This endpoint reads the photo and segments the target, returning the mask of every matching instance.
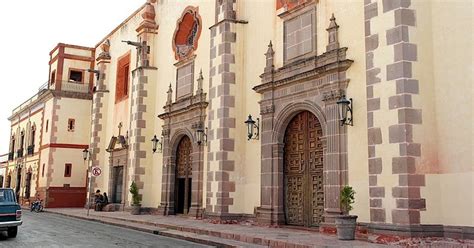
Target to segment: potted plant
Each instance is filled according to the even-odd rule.
[[[130,186],[130,190],[129,190],[132,195],[131,214],[134,215],[138,215],[140,214],[141,204],[140,205],[141,200],[141,196],[139,195],[139,191],[137,186],[135,182],[133,181]]]
[[[340,196],[340,204],[342,212],[342,215],[336,216],[335,220],[337,231],[338,239],[343,240],[355,240],[356,222],[358,216],[354,215],[349,215],[349,211],[353,209],[352,205],[355,201],[354,200],[355,191],[351,187],[346,185],[341,189]]]

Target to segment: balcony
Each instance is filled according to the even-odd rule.
[[[75,92],[82,93],[90,93],[90,91],[89,84],[80,82],[70,81],[57,81],[51,85],[48,81],[39,88],[39,92],[41,92],[47,90],[55,90],[58,88],[57,84],[61,84],[61,91]]]
[[[24,151],[23,150],[25,149],[21,148],[17,150],[17,158],[22,158],[23,157],[23,153]]]
[[[27,147],[27,155],[33,155],[34,153],[34,145],[31,145]]]
[[[8,155],[8,159],[9,161],[13,161],[14,159],[14,152],[9,152]]]

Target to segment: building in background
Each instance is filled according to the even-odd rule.
[[[14,189],[21,202],[27,205],[38,193],[45,202],[45,207],[84,207],[86,194],[87,168],[82,156],[82,150],[88,147],[88,142],[90,134],[90,114],[92,94],[93,74],[86,71],[93,68],[94,49],[60,43],[50,52],[50,69],[48,82],[39,89],[38,93],[13,110],[12,115],[8,118],[11,123],[10,148],[6,170],[6,179],[3,185]]]
[[[71,118],[86,125],[92,117],[92,125],[81,129],[90,138],[91,166],[102,168],[102,174],[92,180],[93,188],[109,193],[111,204],[108,210],[127,210],[132,199],[128,189],[133,181],[138,185],[144,211],[165,215],[180,215],[225,220],[253,219],[262,224],[282,224],[332,230],[335,216],[341,215],[339,192],[344,185],[351,185],[357,193],[353,213],[359,216],[358,221],[370,232],[413,236],[426,235],[472,238],[474,223],[472,194],[457,195],[472,187],[474,174],[472,151],[472,109],[459,107],[472,102],[472,37],[451,26],[472,27],[472,3],[468,0],[449,3],[438,1],[387,1],[383,0],[349,1],[305,0],[297,1],[273,0],[157,1],[149,0],[90,50],[60,46],[56,53],[67,61],[82,57],[80,64],[52,62],[51,76],[48,102],[43,100],[42,129],[49,119],[56,131],[41,138],[40,164],[35,173],[43,172],[42,166],[47,166],[46,178],[40,177],[38,191],[46,193],[51,186],[66,190],[67,180],[61,174],[64,164],[72,163],[74,168],[83,168],[75,178],[85,185],[86,168],[76,164],[81,158],[78,149],[88,146],[89,140],[68,138],[64,123]],[[95,81],[93,94],[84,93],[87,99],[66,97],[66,93],[79,89],[65,80],[79,77],[80,73],[66,73],[67,68],[94,68],[99,76]],[[12,148],[26,147],[29,138],[22,139],[22,131],[32,129],[28,121],[37,106],[32,103],[12,114]],[[12,188],[17,177],[29,169],[23,156],[13,155],[6,174],[13,177]],[[89,91],[92,85],[92,75],[81,75],[88,79]],[[70,118],[71,109],[85,108]],[[80,53],[70,57],[64,55],[78,49]],[[74,107],[62,105],[66,98]],[[56,144],[70,143],[66,148]]]
[[[5,173],[8,162],[8,153],[6,154],[0,155],[0,185],[4,185],[3,184],[5,177]]]

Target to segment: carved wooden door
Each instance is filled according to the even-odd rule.
[[[285,135],[284,165],[285,195],[285,212],[287,224],[293,225],[310,226],[318,226],[321,222],[324,209],[323,178],[323,155],[322,146],[320,138],[322,135],[322,128],[317,118],[309,112],[305,111],[294,117],[288,126]]]
[[[178,145],[176,157],[177,161],[176,162],[176,191],[175,195],[176,199],[176,208],[175,210],[177,214],[188,214],[191,201],[192,169],[192,159],[191,155],[192,151],[192,144],[188,136],[183,137]]]

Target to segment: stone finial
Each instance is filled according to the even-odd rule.
[[[337,23],[336,24],[336,19],[334,16],[334,14],[333,13],[330,19],[330,24],[328,28],[326,29],[328,32],[328,44],[326,48],[327,53],[329,51],[335,50],[339,48],[338,35],[338,29],[339,27]]]
[[[198,86],[197,88],[196,95],[199,95],[203,93],[203,79],[202,70],[201,68],[199,75],[199,77],[197,79]]]
[[[155,33],[158,28],[158,26],[155,21],[156,14],[155,12],[155,8],[152,4],[156,2],[156,0],[147,0],[146,4],[141,13],[142,19],[143,19],[136,30],[139,34],[144,33],[142,32],[151,33]]]
[[[167,92],[167,100],[166,105],[171,105],[172,101],[172,91],[173,93],[171,84],[170,82],[169,88]]]
[[[272,46],[272,42],[271,40],[268,46],[267,52],[265,53],[266,59],[265,73],[273,70],[274,66],[273,61],[274,63],[274,51]]]
[[[110,60],[111,58],[109,50],[110,50],[110,40],[108,39],[106,39],[100,46],[101,51],[98,56],[97,61],[102,60]]]

